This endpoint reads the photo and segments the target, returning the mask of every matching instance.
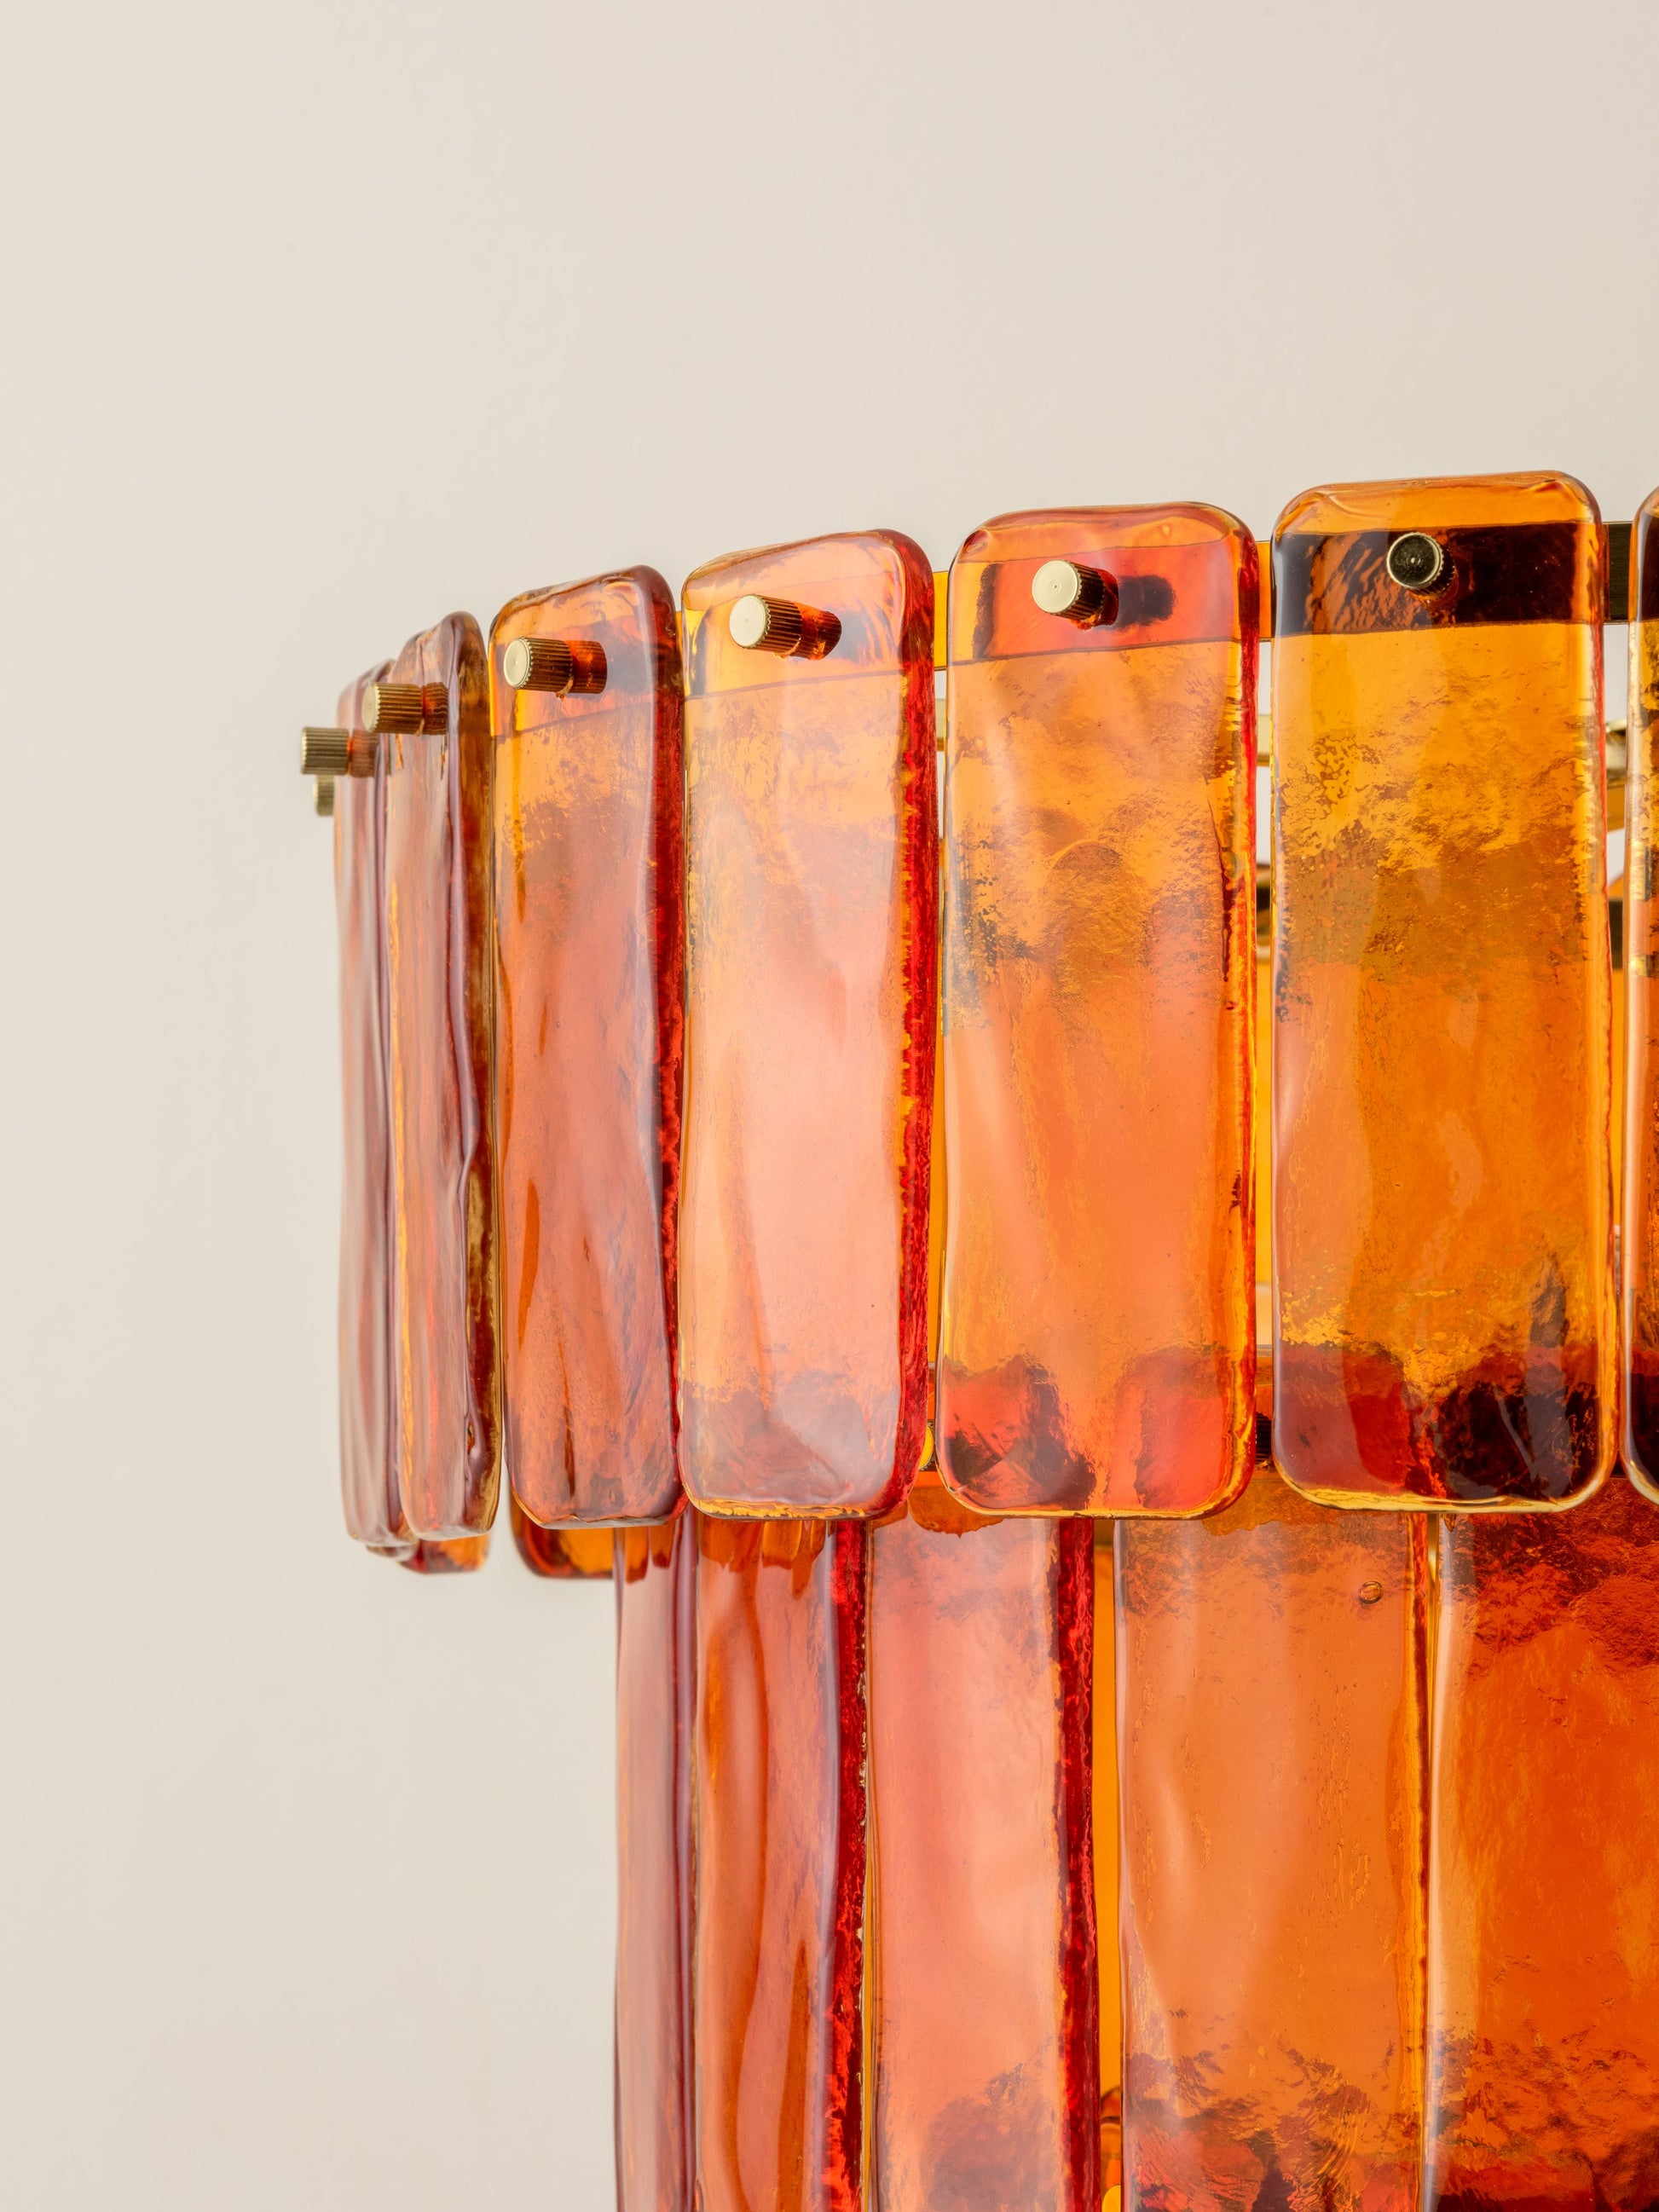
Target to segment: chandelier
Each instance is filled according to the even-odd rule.
[[[1015,514],[975,531],[944,575],[897,532],[836,535],[711,562],[674,596],[647,567],[516,598],[490,627],[451,616],[349,686],[301,752],[335,836],[344,1092],[339,1424],[346,1525],[366,1547],[428,1575],[482,1562],[506,1467],[514,1540],[542,1577],[614,1576],[617,1605],[617,2167],[623,2212],[1351,2212],[1652,2207],[1659,2196],[1659,1079],[1650,747],[1659,714],[1659,494],[1623,526],[1569,477],[1541,475],[1325,488],[1291,501],[1268,545],[1203,505]],[[1603,624],[1630,618],[1629,732],[1604,722]],[[1271,794],[1271,867],[1257,866],[1257,782]],[[1272,646],[1271,726],[1256,714],[1261,644]]]

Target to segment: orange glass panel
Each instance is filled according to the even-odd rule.
[[[1659,1498],[1659,902],[1656,901],[1656,850],[1659,848],[1656,782],[1659,740],[1659,491],[1644,502],[1632,527],[1626,812],[1627,832],[1625,912],[1626,1089],[1624,1162],[1625,1459],[1632,1477],[1652,1497]]]
[[[1124,2160],[1127,2200],[1168,2212],[1229,2206],[1415,2212],[1421,2135],[1427,1539],[1424,1522],[1389,1515],[1336,1516],[1309,1504],[1264,1468],[1236,1505],[1203,1522],[1119,1523],[1116,1536],[1121,1788],[1124,1809],[1121,1927],[1126,2011]]]
[[[393,1239],[392,1376],[398,1478],[410,1527],[424,1537],[463,1537],[488,1527],[495,1513],[499,1469],[494,1231],[495,1201],[490,1148],[489,823],[492,754],[483,642],[471,617],[454,615],[408,643],[392,667],[393,683],[443,687],[447,708],[441,730],[381,738],[386,778],[386,888]]]
[[[868,1530],[857,1522],[697,1521],[696,1915],[694,2015],[699,2212],[750,2212],[762,2206],[798,2212],[849,2212],[861,2203],[862,1977],[865,1873],[865,1651]]]
[[[1099,2113],[1099,2182],[1103,2194],[1121,2185],[1122,2036],[1123,2025],[1119,1947],[1120,1813],[1117,1778],[1117,1713],[1113,1522],[1101,1522],[1094,1525],[1091,1796],[1097,1987]]]
[[[544,1528],[528,1518],[514,1497],[509,1494],[510,1521],[515,1546],[525,1565],[539,1577],[554,1579],[602,1579],[611,1576],[613,1535],[611,1530],[572,1527]]]
[[[1430,1942],[1431,2139],[1423,2204],[1642,2212],[1659,2201],[1659,1858],[1652,1846],[1659,1789],[1659,1512],[1618,1476],[1576,1511],[1486,1525],[1449,1518],[1439,1524],[1441,1605],[1437,1649],[1434,1817]]]
[[[334,851],[339,954],[344,1117],[339,1293],[339,1409],[343,1494],[347,1529],[356,1540],[394,1557],[406,1556],[412,1542],[404,1516],[392,1449],[390,1352],[390,1170],[384,918],[385,781],[379,767],[372,778],[340,776],[335,788]],[[362,728],[362,690],[386,672],[383,665],[348,688],[339,697],[338,724],[348,730]]]
[[[927,1415],[927,1245],[936,989],[937,863],[930,570],[910,540],[880,532],[814,541],[714,563],[687,581],[688,1080],[680,1245],[683,1473],[692,1498],[712,1511],[876,1513],[902,1498],[919,1462]],[[837,641],[815,657],[742,647],[731,634],[732,608],[752,594],[836,618]],[[805,641],[819,647],[830,632],[814,623]]]
[[[618,1626],[617,1706],[619,1863],[616,2008],[617,2203],[619,2212],[691,2212],[695,2122],[691,2059],[692,1817],[691,1747],[695,1713],[696,1537],[689,1515],[657,1527],[618,1531],[614,1538]]]
[[[1275,542],[1275,1458],[1298,1487],[1328,1501],[1525,1508],[1581,1496],[1602,1478],[1614,1450],[1616,1362],[1608,1133],[1609,975],[1601,729],[1602,543],[1594,501],[1568,478],[1508,478],[1331,489],[1304,495],[1281,517]],[[1441,548],[1438,587],[1425,597],[1389,580],[1391,546],[1413,532]]]
[[[673,599],[655,571],[640,568],[516,599],[496,618],[491,638],[496,961],[496,1134],[501,1202],[505,1453],[515,1494],[539,1522],[657,1521],[673,1512],[680,1498],[674,1436],[674,1267],[683,1018],[681,684]],[[502,673],[507,647],[525,639],[598,647],[604,659],[582,677],[602,690],[512,688]]]
[[[904,1516],[872,1530],[869,1662],[874,2019],[873,2157],[883,2212],[1003,2205],[1096,2212],[1098,2199],[1098,2061],[1090,1767],[1093,1528],[1086,1522],[981,1518],[964,1508],[929,1474],[912,1489]]]
[[[951,570],[945,943],[945,1097],[951,1180],[939,1386],[940,1465],[957,1495],[983,1510],[1183,1514],[1224,1503],[1248,1480],[1254,1442],[1253,1099],[1255,689],[1259,593],[1255,542],[1237,521],[1209,507],[1176,507],[1010,515],[971,535]],[[1094,580],[1084,623],[1036,603],[1055,563]]]
[[[488,1557],[489,1537],[488,1532],[473,1537],[446,1540],[418,1540],[408,1554],[400,1558],[400,1564],[410,1571],[428,1577],[473,1572],[483,1565]]]

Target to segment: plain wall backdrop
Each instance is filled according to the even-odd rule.
[[[427,1585],[353,1549],[338,1522],[333,1379],[339,1113],[330,837],[295,769],[298,725],[331,719],[343,681],[446,611],[641,560],[670,578],[735,547],[878,524],[910,531],[943,566],[970,526],[1010,507],[1189,497],[1231,507],[1263,535],[1291,494],[1328,479],[1564,466],[1623,518],[1659,478],[1659,297],[1653,155],[1659,9],[1616,4],[1186,4],[574,5],[101,3],[11,10],[5,43],[3,378],[3,1346],[9,1565],[0,1583],[0,2193],[9,2205],[167,2212],[592,2208],[611,2204],[611,1592],[533,1583],[505,1535],[481,1577]]]

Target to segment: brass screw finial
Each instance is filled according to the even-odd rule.
[[[447,693],[445,685],[380,682],[365,686],[362,702],[365,729],[371,733],[413,733],[441,732],[447,723]]]
[[[1425,533],[1413,531],[1394,539],[1389,544],[1384,561],[1389,577],[1401,587],[1419,596],[1431,594],[1447,580],[1445,553],[1441,543]]]
[[[315,811],[318,816],[325,817],[332,817],[335,811],[335,779],[331,775],[319,775],[315,785]]]
[[[1117,581],[1104,572],[1063,559],[1054,559],[1042,564],[1032,577],[1031,592],[1034,603],[1043,612],[1069,620],[1080,628],[1113,623],[1120,609]]]
[[[379,747],[379,738],[365,731],[308,726],[301,731],[301,774],[334,777],[348,775],[367,777],[373,775]]]
[[[751,592],[732,602],[728,615],[728,629],[733,642],[744,649],[765,651],[780,657],[821,658],[833,651],[842,635],[842,623],[834,613]]]
[[[302,775],[331,777],[349,773],[349,732],[344,728],[307,726],[301,732],[300,768]]]
[[[509,688],[563,694],[598,693],[604,690],[608,672],[604,647],[596,642],[525,636],[514,639],[506,647],[501,661],[502,678]]]

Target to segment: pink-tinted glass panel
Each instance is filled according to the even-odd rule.
[[[865,1657],[868,1529],[859,1522],[706,1520],[697,1520],[696,1911],[694,2017],[696,2090],[696,2190],[700,2212],[750,2212],[763,2205],[801,2212],[851,2212],[862,2203],[862,1984],[865,1871]]]
[[[900,1498],[918,1466],[927,1416],[927,1228],[935,1028],[937,866],[931,572],[910,540],[882,532],[819,540],[722,562],[700,570],[687,583],[688,1094],[679,1250],[684,1477],[693,1499],[712,1511],[875,1513]],[[817,659],[744,649],[731,635],[732,607],[753,593],[836,618],[835,647]]]
[[[342,1485],[347,1529],[356,1540],[396,1557],[407,1553],[412,1541],[404,1516],[392,1453],[390,1368],[390,1158],[384,920],[385,781],[380,766],[370,777],[341,776],[335,785],[334,848],[340,970],[343,1133],[339,1294],[339,1404]],[[384,665],[347,688],[337,704],[339,726],[360,731],[363,688],[386,672]]]
[[[453,616],[408,643],[392,666],[392,683],[442,688],[447,708],[441,729],[382,738],[386,781],[386,890],[393,1231],[392,1381],[398,1479],[410,1528],[425,1537],[463,1538],[490,1525],[499,1484],[494,1187],[489,1134],[490,1046],[489,854],[491,756],[483,641],[471,617]]]
[[[692,1822],[691,1753],[695,1711],[696,1540],[690,1516],[683,1514],[667,1524],[617,1532],[618,1914],[616,2004],[616,2124],[618,2212],[691,2212],[695,2122],[691,2057]]]
[[[911,1490],[904,1516],[872,1530],[870,1653],[874,2097],[872,2152],[883,2212],[941,2212],[959,2206],[1018,2206],[1030,2212],[1094,2212],[1099,2202],[1098,2060],[1090,1766],[1093,1528],[1087,1522],[981,1518],[969,1512],[928,1474]]]
[[[514,1490],[527,1512],[540,1522],[658,1521],[679,1503],[674,1429],[674,1280],[683,1018],[681,679],[672,597],[655,571],[640,568],[514,600],[495,622],[489,650],[495,750],[496,1128],[501,1196],[503,1425]],[[502,672],[507,647],[526,640],[599,649],[601,690],[511,688]]]
[[[940,1462],[951,1488],[980,1510],[1180,1514],[1210,1510],[1242,1489],[1252,1464],[1255,1340],[1251,1156],[1255,873],[1255,700],[1259,588],[1254,540],[1218,510],[1186,507],[1009,515],[973,533],[951,572],[944,1060],[950,1210],[939,1379]],[[1036,603],[1056,562],[1083,575],[1082,622]]]

